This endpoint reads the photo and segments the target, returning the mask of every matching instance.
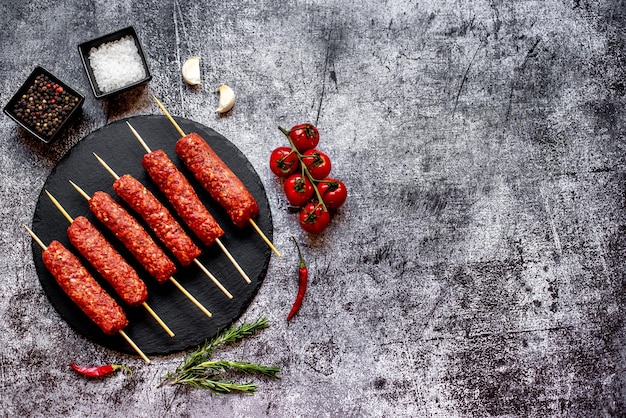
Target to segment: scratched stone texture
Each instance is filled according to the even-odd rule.
[[[626,415],[625,178],[626,4],[623,0],[335,1],[245,1],[67,0],[44,2],[10,0],[0,3],[0,101],[4,105],[36,64],[44,66],[87,96],[82,114],[60,139],[48,145],[36,142],[4,115],[0,119],[0,245],[3,261],[0,267],[0,416],[126,417],[398,417],[617,417]],[[281,380],[260,380],[257,394],[214,397],[207,392],[179,387],[156,387],[165,373],[174,369],[185,353],[154,359],[148,367],[137,357],[109,351],[79,336],[56,314],[39,285],[32,258],[31,241],[21,226],[30,223],[43,182],[61,157],[84,136],[114,120],[141,114],[160,114],[151,96],[159,96],[172,113],[210,126],[229,138],[248,158],[266,187],[274,221],[274,241],[284,256],[272,258],[266,281],[241,321],[267,316],[272,326],[250,341],[225,348],[216,357],[280,365]],[[316,123],[321,133],[320,149],[332,156],[334,176],[345,180],[351,195],[324,234],[314,237],[302,232],[267,164],[270,150],[285,143],[278,129],[306,121]],[[100,102],[92,96],[75,47],[78,43],[133,24],[143,44],[153,76],[149,85]],[[290,237],[298,239],[310,267],[310,283],[304,306],[294,321],[284,321],[296,291],[297,256]],[[124,363],[135,369],[132,379],[122,373],[100,381],[82,380],[67,367],[68,363]],[[191,55],[201,56],[203,85],[198,90],[186,87],[179,76],[182,62]],[[225,82],[238,94],[235,108],[222,118],[215,115],[216,88]]]

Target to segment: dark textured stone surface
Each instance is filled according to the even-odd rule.
[[[456,416],[622,416],[626,414],[624,330],[625,180],[626,5],[620,0],[477,1],[291,2],[91,1],[68,0],[50,3],[13,1],[0,5],[0,99],[3,105],[38,63],[86,95],[82,114],[61,138],[49,145],[36,142],[6,117],[0,118],[0,219],[1,223],[0,312],[0,409],[5,416]],[[157,358],[147,367],[138,358],[110,351],[80,337],[56,314],[39,285],[32,257],[31,242],[21,225],[30,223],[41,188],[56,163],[81,138],[110,122],[135,115],[160,113],[150,95],[158,95],[174,115],[194,120],[223,133],[246,155],[266,186],[275,227],[274,240],[285,256],[271,260],[266,280],[243,319],[269,318],[273,326],[254,339],[221,352],[219,356],[282,366],[281,380],[261,382],[257,395],[213,397],[202,391],[157,386],[163,373],[176,367],[183,354]],[[323,235],[309,238],[301,231],[266,163],[270,150],[284,142],[277,128],[305,121],[316,122],[322,135],[320,148],[334,159],[333,175],[346,180],[351,196]],[[79,43],[131,24],[138,30],[154,77],[149,85],[100,102],[92,97],[76,48]],[[296,254],[289,237],[296,236],[312,269],[305,307],[291,323],[284,320],[296,291]],[[102,381],[84,382],[68,369],[67,363],[128,363],[136,371],[132,379],[120,374]],[[202,56],[203,86],[197,90],[186,87],[180,77],[181,63],[192,54]],[[215,115],[217,86],[228,83],[239,97],[234,109],[222,118]]]

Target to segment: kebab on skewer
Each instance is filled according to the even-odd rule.
[[[70,181],[72,185],[89,203],[90,210],[98,220],[104,224],[122,243],[157,282],[162,284],[169,280],[195,305],[208,317],[212,317],[211,313],[172,276],[176,271],[176,266],[156,243],[139,222],[107,193],[100,191],[95,192],[91,197],[75,183]]]
[[[174,334],[169,328],[146,302],[148,295],[147,287],[133,267],[129,265],[119,252],[113,247],[96,227],[88,219],[83,216],[72,218],[53,195],[46,190],[45,192],[52,202],[68,221],[70,225],[66,231],[70,242],[79,252],[113,288],[123,301],[132,307],[143,306],[170,336],[174,338]]]
[[[200,248],[196,245],[169,211],[144,185],[128,173],[120,177],[115,172],[104,160],[94,153],[95,157],[114,178],[113,188],[116,192],[148,225],[158,238],[172,253],[183,266],[187,266],[194,262],[213,282],[230,300],[234,297],[197,258],[201,253]]]
[[[146,363],[150,365],[150,360],[123,330],[128,324],[128,320],[121,306],[101,287],[76,256],[58,241],[53,240],[47,247],[31,229],[24,225],[27,231],[43,250],[42,257],[44,265],[64,292],[85,314],[93,322],[107,335],[120,334]]]
[[[216,242],[221,249],[247,283],[251,283],[250,279],[223,244],[219,238],[225,233],[201,201],[192,186],[163,150],[152,151],[131,124],[126,122],[137,139],[145,149],[146,153],[142,159],[142,165],[152,180],[163,193],[185,223],[207,247]]]
[[[254,220],[259,211],[258,204],[252,195],[241,181],[221,159],[202,137],[196,133],[185,134],[160,101],[154,96],[156,103],[181,136],[176,145],[176,152],[185,165],[208,193],[224,208],[231,220],[237,227],[242,228],[248,224],[252,226],[277,256],[282,256],[279,252],[258,226]]]

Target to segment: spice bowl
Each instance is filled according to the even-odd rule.
[[[85,71],[95,97],[99,99],[113,95],[149,82],[152,78],[144,52],[134,27],[130,26],[103,36],[79,44],[78,49]]]
[[[37,66],[32,72],[16,93],[8,102],[3,109],[4,113],[12,119],[25,130],[45,143],[49,143],[59,135],[74,116],[79,113],[85,99],[82,95],[41,66]]]

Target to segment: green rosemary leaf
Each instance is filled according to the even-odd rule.
[[[221,394],[237,392],[244,393],[253,393],[257,390],[257,385],[253,383],[237,383],[218,380],[211,378],[191,378],[171,383],[172,384],[185,384],[193,388],[200,389],[207,389],[215,393]]]
[[[245,323],[240,326],[231,327],[231,328],[213,338],[208,344],[207,342],[206,350],[213,350],[218,346],[223,344],[236,342],[246,337],[251,336],[257,331],[270,327],[267,318],[263,317],[252,323]]]
[[[280,367],[258,365],[253,363],[238,361],[209,360],[211,356],[217,347],[229,343],[237,342],[245,338],[253,335],[259,330],[269,327],[268,319],[261,318],[254,322],[232,327],[219,334],[210,341],[206,341],[194,351],[188,354],[174,372],[167,372],[159,386],[166,384],[172,385],[181,384],[200,389],[206,389],[216,393],[229,393],[233,392],[254,393],[258,386],[252,382],[240,383],[223,380],[223,375],[230,375],[237,374],[262,376],[277,379]]]
[[[188,373],[207,373],[208,371],[219,372],[237,371],[245,374],[254,375],[261,375],[273,378],[278,378],[277,375],[281,368],[274,366],[266,366],[258,365],[253,363],[237,361],[226,361],[220,360],[218,361],[206,361],[188,369]]]
[[[178,367],[175,372],[182,372],[200,363],[207,361],[218,346],[228,343],[236,342],[253,335],[257,331],[269,327],[268,319],[263,317],[252,323],[245,323],[239,326],[234,326],[227,330],[219,334],[210,341],[206,341],[193,352],[189,353]]]

